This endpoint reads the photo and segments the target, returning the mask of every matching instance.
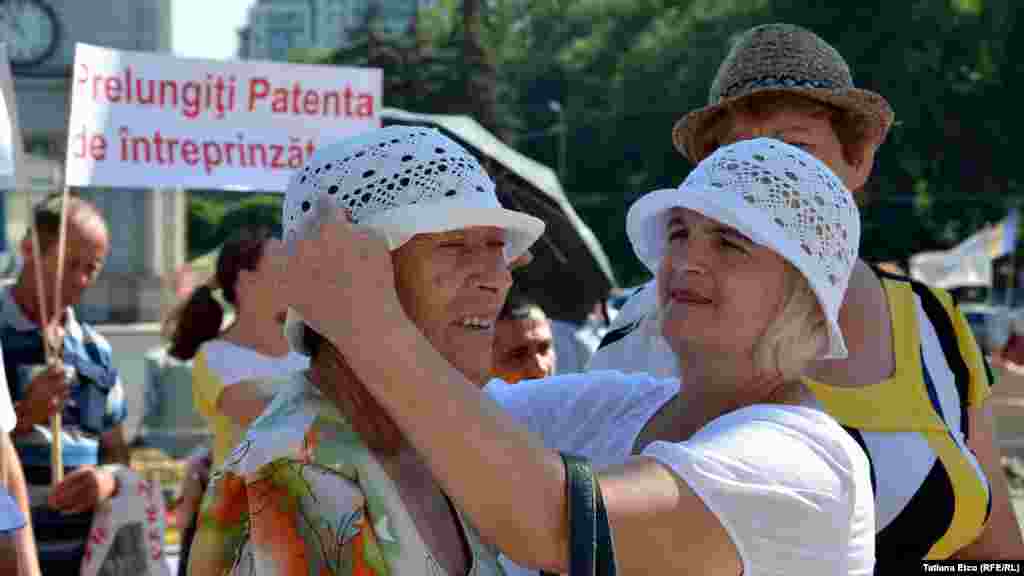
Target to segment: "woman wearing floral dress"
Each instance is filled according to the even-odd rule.
[[[285,328],[293,348],[311,357],[311,369],[280,384],[274,401],[251,426],[246,437],[214,476],[202,506],[200,526],[190,563],[192,574],[382,575],[433,574],[453,576],[500,574],[496,556],[452,505],[415,450],[365,388],[336,349],[293,314]],[[290,182],[284,218],[287,228],[326,201],[342,203],[354,218],[387,237],[403,308],[430,342],[469,380],[482,387],[489,375],[494,322],[511,284],[507,269],[543,232],[543,221],[500,207],[493,183],[473,156],[435,130],[416,127],[390,127],[323,148]]]

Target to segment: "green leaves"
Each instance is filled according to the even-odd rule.
[[[670,144],[671,127],[684,113],[705,105],[710,84],[734,37],[749,27],[775,20],[807,26],[835,46],[849,63],[857,85],[881,93],[893,104],[899,124],[876,155],[873,174],[864,193],[864,255],[869,258],[902,259],[919,250],[947,248],[983,223],[1001,218],[1012,197],[1020,194],[1019,134],[1024,133],[1024,120],[1016,111],[1024,89],[1024,66],[1019,61],[1024,49],[1024,9],[1018,1],[994,0],[817,2],[802,0],[480,0],[476,45],[486,56],[466,58],[464,0],[441,0],[420,15],[414,36],[375,37],[368,25],[349,47],[335,51],[324,62],[384,67],[386,105],[422,112],[484,114],[467,86],[483,86],[496,127],[518,150],[552,167],[558,166],[558,115],[548,108],[551,100],[561,104],[567,129],[568,178],[563,184],[571,198],[586,199],[577,209],[603,243],[620,279],[627,284],[646,275],[624,238],[623,219],[628,204],[643,191],[678,184],[692,167]]]

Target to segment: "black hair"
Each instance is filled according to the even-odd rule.
[[[225,309],[213,294],[214,288],[208,284],[195,289],[173,318],[175,325],[171,339],[170,355],[181,360],[190,360],[195,356],[203,343],[220,335]],[[216,287],[220,288],[224,300],[233,306],[237,306],[236,284],[241,270],[256,270],[262,257],[264,247],[271,234],[267,229],[244,229],[223,244],[218,256],[214,280]]]
[[[543,309],[533,301],[523,295],[510,293],[505,302],[497,318],[498,321],[511,320],[523,320],[528,319],[535,310],[544,315]]]

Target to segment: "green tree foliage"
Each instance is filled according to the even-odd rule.
[[[569,171],[566,186],[583,217],[596,230],[625,284],[642,279],[646,274],[630,252],[623,227],[625,208],[639,193],[678,183],[692,166],[671,148],[670,127],[683,114],[706,104],[709,86],[735,35],[756,24],[783,21],[809,27],[835,46],[849,62],[857,85],[885,94],[896,110],[898,123],[876,158],[874,173],[863,195],[864,232],[861,254],[872,260],[903,260],[915,252],[949,247],[988,222],[999,219],[1022,192],[1015,143],[1023,125],[1012,104],[1021,96],[1021,66],[1013,54],[1024,54],[1021,5],[1007,0],[923,0],[908,2],[819,3],[806,0],[697,0],[672,2],[652,0],[530,0],[519,33],[519,51],[507,54],[501,72],[517,87],[517,104],[527,136],[517,143],[526,153],[550,165],[557,165],[555,136],[529,137],[558,121],[545,105],[550,99],[563,103],[569,129]]]
[[[188,201],[189,219],[187,259],[191,260],[215,249],[234,233],[243,228],[264,228],[280,234],[283,196],[276,194],[255,194],[243,192],[202,190],[190,191]]]
[[[226,210],[223,202],[194,193],[190,193],[188,203],[188,241],[187,258],[191,260],[215,248],[219,244],[218,237],[218,228]]]
[[[857,85],[885,94],[896,111],[898,123],[876,157],[873,175],[860,197],[865,218],[861,254],[871,260],[903,260],[918,251],[948,248],[986,223],[1001,218],[1023,192],[1018,143],[1024,126],[1017,104],[1024,95],[1024,4],[1007,0],[931,0],[835,2],[796,0],[484,0],[468,3],[461,0],[441,0],[420,16],[405,35],[384,38],[367,22],[348,47],[319,56],[319,62],[383,67],[386,104],[421,112],[471,113],[526,154],[552,166],[558,166],[558,115],[548,103],[559,102],[567,129],[568,173],[564,185],[579,212],[600,238],[623,284],[644,280],[647,274],[631,253],[623,226],[628,203],[647,190],[679,184],[692,166],[671,147],[670,128],[685,112],[705,105],[711,81],[734,36],[753,25],[782,21],[807,26],[838,48],[850,64]]]

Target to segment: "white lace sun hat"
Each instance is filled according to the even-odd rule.
[[[320,217],[316,206],[324,197],[340,208],[348,208],[356,224],[373,228],[385,237],[391,250],[395,250],[417,234],[436,233],[483,226],[500,228],[506,231],[505,257],[510,262],[522,255],[543,233],[545,226],[543,221],[527,214],[502,207],[496,195],[494,183],[473,155],[436,129],[414,126],[393,126],[372,131],[319,149],[304,168],[293,175],[287,188],[283,209],[283,226],[286,241],[299,237],[311,222]],[[298,352],[308,354],[302,344],[303,323],[297,314],[290,310],[285,330],[292,348]]]
[[[829,345],[823,358],[846,358],[847,350],[838,322],[839,312],[858,252],[860,237],[860,214],[850,192],[827,166],[803,150],[772,139],[760,138],[740,142],[720,148],[697,166],[677,189],[658,190],[645,195],[632,205],[627,216],[627,233],[637,256],[655,274],[666,247],[666,217],[670,209],[678,207],[692,210],[737,230],[755,242],[776,252],[803,274],[816,296],[829,326]]]

